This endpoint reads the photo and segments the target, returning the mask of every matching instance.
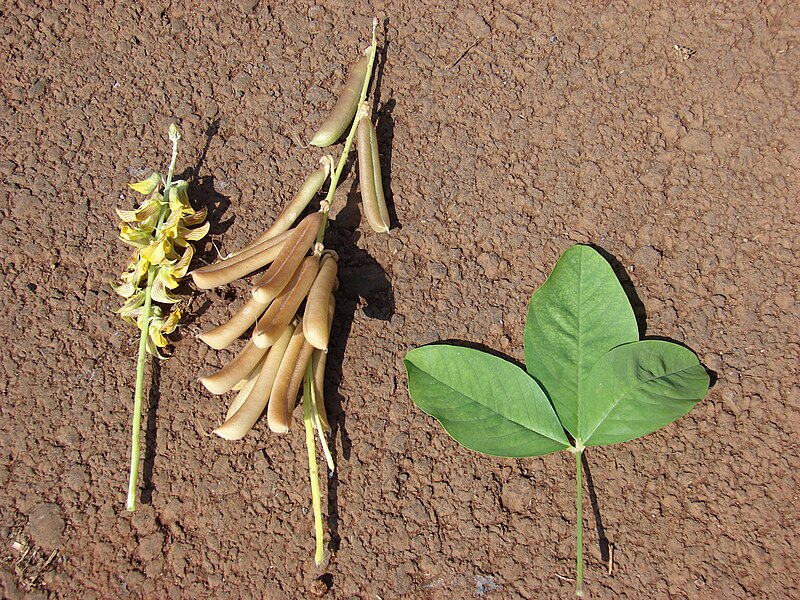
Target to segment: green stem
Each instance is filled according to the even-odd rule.
[[[158,265],[149,265],[144,304],[142,310],[142,323],[138,353],[131,440],[131,457],[126,509],[132,512],[136,510],[136,495],[140,457],[140,442],[142,407],[144,392],[144,378],[150,322],[152,315],[152,289],[158,270]],[[163,199],[156,231],[156,237],[160,236],[160,232],[169,212],[169,191],[172,185],[172,179],[176,162],[179,136],[176,129],[170,127],[170,139],[172,143],[172,154],[163,193]]]
[[[577,514],[576,519],[576,573],[575,596],[583,596],[583,570],[584,566],[583,555],[583,538],[582,493],[582,457],[584,448],[579,444],[575,453],[576,465],[576,482],[577,480],[576,510]]]
[[[312,495],[312,501],[314,516],[316,544],[315,563],[318,567],[322,564],[324,556],[324,536],[321,503],[321,495],[319,477],[315,447],[314,430],[311,414],[311,387],[313,383],[311,366],[309,363],[304,380],[303,415],[305,427]]]
[[[151,265],[148,270],[148,276],[143,309],[143,324],[141,329],[137,365],[131,443],[131,456],[128,492],[126,506],[127,511],[135,511],[136,505],[136,494],[140,455],[140,441],[141,419],[145,372],[147,340],[149,333],[149,325],[152,303],[152,288],[156,273],[155,267]]]
[[[323,222],[317,237],[317,243],[322,243],[329,213],[334,201],[334,196],[340,178],[350,152],[355,135],[357,130],[361,108],[365,102],[371,80],[377,46],[376,35],[377,19],[373,20],[372,38],[365,79],[363,84],[355,117],[345,142],[341,157],[335,170],[331,175],[331,180],[327,194],[323,204],[325,208],[323,212]]]

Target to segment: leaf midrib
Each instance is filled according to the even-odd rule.
[[[564,445],[563,441],[552,437],[544,433],[535,430],[523,424],[496,411],[459,391],[440,379],[421,369],[419,370],[425,374],[431,379],[439,383],[470,402],[479,405],[493,413],[525,430],[530,431],[546,439],[554,441],[562,445]],[[468,421],[460,421],[464,423]]]
[[[641,387],[653,381],[674,375],[680,374],[693,368],[695,366],[693,365],[681,369],[644,380],[641,380],[633,387],[615,402],[609,408],[598,422],[594,429],[589,434],[585,436],[584,441],[590,440],[592,436],[607,418],[610,413],[617,407],[620,402]]]

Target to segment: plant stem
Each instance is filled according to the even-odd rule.
[[[307,368],[304,380],[303,413],[309,464],[309,472],[311,483],[316,542],[315,563],[318,567],[322,564],[324,556],[324,536],[321,505],[321,495],[318,469],[315,449],[314,428],[311,416],[311,387],[313,383],[313,377],[310,363]]]
[[[148,276],[143,309],[143,323],[140,335],[136,377],[131,443],[131,456],[128,492],[126,506],[127,511],[135,511],[136,505],[136,490],[137,486],[140,454],[140,443],[141,415],[146,357],[147,340],[149,333],[149,324],[152,302],[152,288],[156,273],[156,268],[151,265],[148,269]]]
[[[575,452],[576,466],[576,480],[577,484],[576,505],[576,573],[575,596],[583,596],[583,570],[584,566],[583,555],[583,533],[582,500],[582,457],[584,449],[582,445],[578,445]]]
[[[317,237],[317,243],[322,243],[329,213],[334,201],[334,196],[340,178],[350,152],[357,129],[359,120],[359,114],[367,96],[372,75],[377,46],[376,37],[377,18],[373,20],[372,39],[368,59],[366,74],[358,104],[356,114],[345,142],[341,157],[335,170],[331,175],[331,180],[326,197],[322,204],[325,208],[323,212],[323,222]]]
[[[145,299],[142,311],[142,325],[139,343],[138,353],[131,440],[131,460],[129,472],[129,481],[126,505],[127,510],[133,512],[136,508],[136,495],[140,457],[140,447],[141,417],[144,392],[144,376],[147,352],[147,342],[152,311],[152,289],[159,266],[151,264],[148,268],[147,284],[145,290]],[[169,213],[169,191],[172,185],[172,179],[176,162],[179,136],[176,127],[170,126],[170,139],[172,143],[172,153],[167,176],[163,192],[163,199],[155,234],[156,239],[160,236],[161,229]]]

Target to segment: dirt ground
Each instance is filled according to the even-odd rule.
[[[9,310],[0,327],[0,590],[5,598],[307,598],[328,588],[326,598],[569,598],[574,570],[574,473],[568,453],[521,461],[482,457],[461,448],[409,401],[401,359],[410,348],[437,340],[475,341],[522,361],[523,325],[530,293],[542,283],[562,251],[574,242],[595,243],[625,266],[647,313],[647,332],[686,343],[718,378],[707,398],[683,420],[641,440],[588,452],[592,501],[585,513],[588,598],[798,598],[800,424],[798,258],[800,4],[791,0],[718,2],[480,2],[171,2],[14,1],[0,7],[0,303]],[[373,13],[381,20],[375,112],[395,224],[389,235],[373,235],[359,211],[349,178],[341,190],[328,244],[341,255],[341,279],[326,390],[338,469],[323,487],[328,557],[322,569],[313,566],[313,528],[303,430],[298,422],[287,437],[272,436],[263,422],[238,444],[206,436],[225,414],[225,400],[210,395],[195,379],[223,365],[233,354],[209,350],[194,336],[242,305],[248,286],[243,281],[209,293],[186,288],[185,314],[171,358],[154,371],[146,409],[142,504],[133,516],[124,510],[137,332],[112,314],[119,302],[109,286],[129,252],[116,238],[115,206],[130,206],[134,198],[125,183],[167,165],[166,125],[176,120],[185,134],[177,169],[190,179],[193,201],[211,208],[213,242],[230,252],[266,228],[323,152],[301,146],[327,112],[355,55],[367,44]],[[214,250],[207,240],[200,259],[213,260]]]

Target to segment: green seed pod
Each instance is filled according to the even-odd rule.
[[[319,147],[326,147],[336,142],[343,134],[353,121],[357,108],[366,75],[368,60],[364,55],[356,63],[349,75],[344,87],[341,92],[338,100],[331,112],[312,138],[310,144]]]

